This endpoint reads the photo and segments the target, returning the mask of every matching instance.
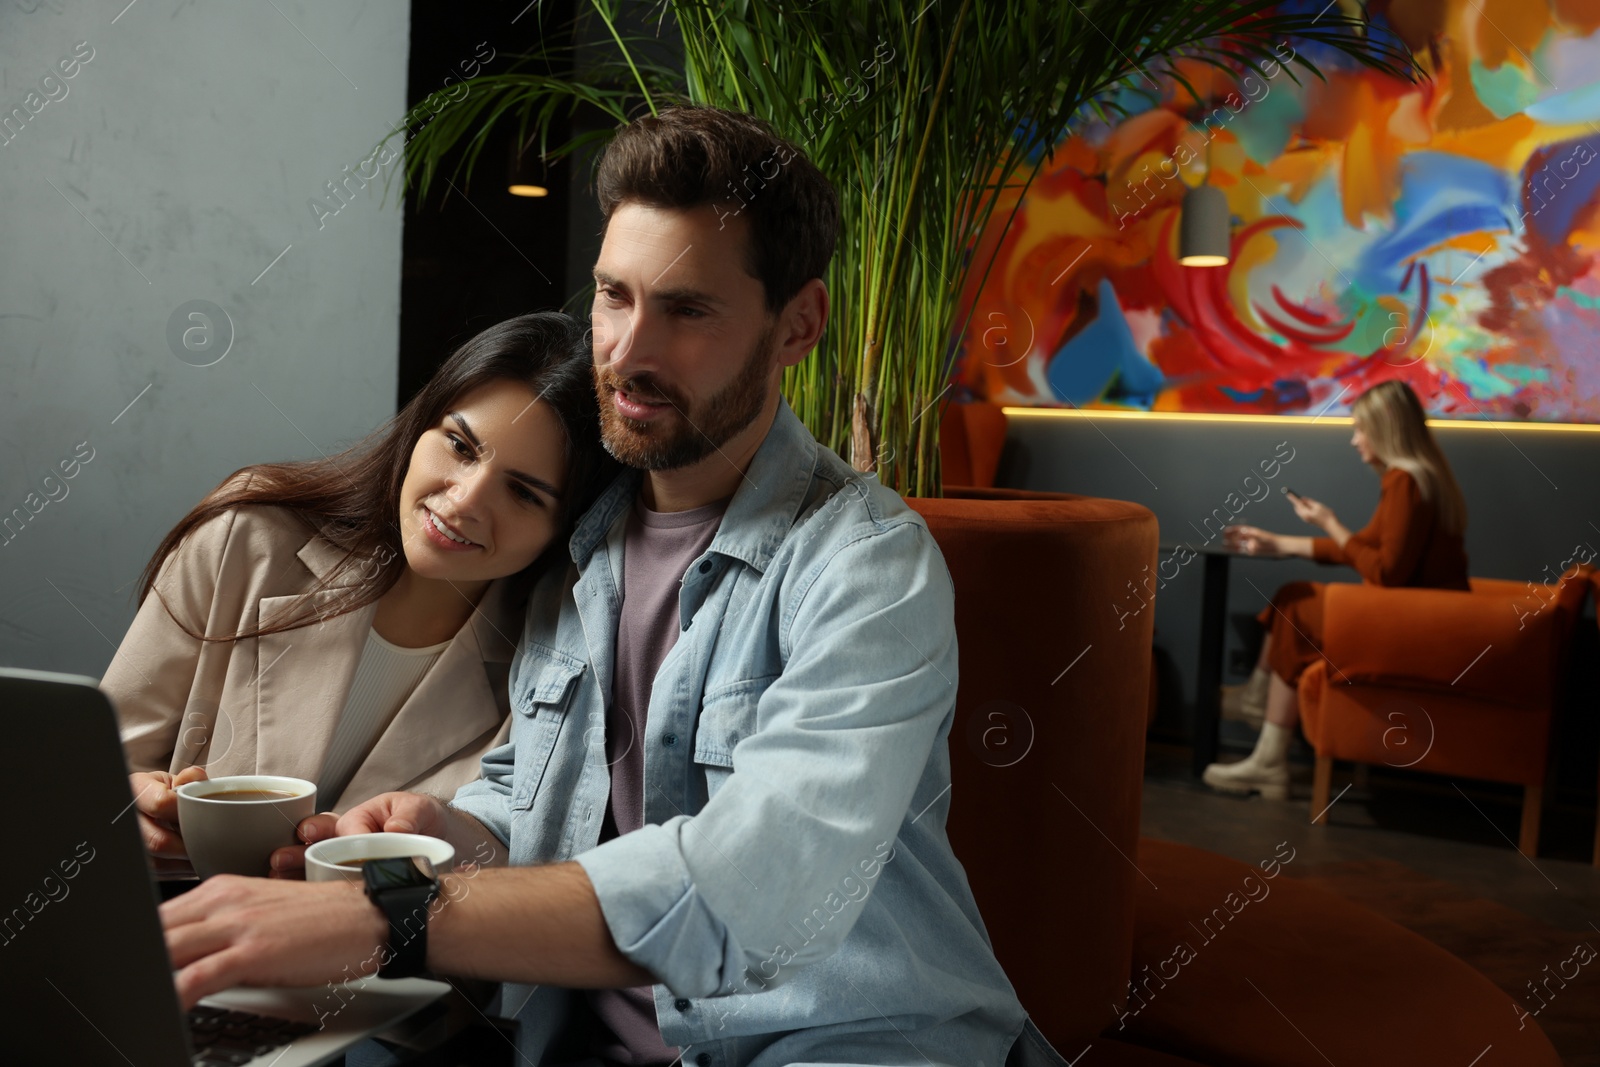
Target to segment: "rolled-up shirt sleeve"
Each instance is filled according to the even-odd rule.
[[[682,997],[731,993],[748,968],[768,986],[782,984],[801,968],[835,952],[862,911],[848,908],[810,937],[797,939],[793,924],[814,913],[873,850],[891,847],[955,700],[957,673],[953,588],[942,557],[923,524],[910,520],[865,533],[841,546],[792,592],[779,629],[785,669],[758,699],[756,730],[732,748],[732,773],[701,810],[614,839],[576,857],[588,875],[619,951]]]

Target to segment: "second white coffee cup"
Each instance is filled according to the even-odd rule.
[[[455,854],[453,846],[441,839],[417,834],[381,832],[335,837],[314,843],[307,848],[305,856],[306,881],[318,882],[342,880],[362,882],[363,874],[360,864],[366,860],[416,856],[425,856],[438,873],[444,873],[451,868]]]

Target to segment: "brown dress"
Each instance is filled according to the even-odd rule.
[[[1351,565],[1371,585],[1468,590],[1467,560],[1461,535],[1444,532],[1437,520],[1437,508],[1423,498],[1415,480],[1405,471],[1391,467],[1382,476],[1380,503],[1366,527],[1350,536],[1342,549],[1329,537],[1312,539],[1312,556],[1318,563]],[[1324,583],[1295,582],[1282,585],[1258,618],[1272,632],[1269,662],[1272,672],[1293,687],[1308,666],[1323,657],[1320,648]]]

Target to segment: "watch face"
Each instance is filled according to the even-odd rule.
[[[367,884],[373,890],[425,886],[433,884],[436,880],[434,869],[427,857],[420,856],[369,860],[363,864]]]

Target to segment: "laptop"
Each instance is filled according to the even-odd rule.
[[[7,1063],[131,1064],[136,1067],[216,1064],[309,1067],[338,1060],[351,1045],[392,1027],[440,999],[451,986],[426,979],[368,980],[298,989],[237,988],[206,999],[186,1014],[179,1004],[157,909],[159,894],[142,845],[112,704],[89,677],[0,668],[0,736],[6,753],[11,855],[0,863],[0,1017]]]

